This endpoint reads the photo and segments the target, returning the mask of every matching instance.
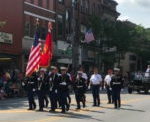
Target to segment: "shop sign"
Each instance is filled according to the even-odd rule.
[[[8,33],[2,32],[0,32],[0,43],[4,43],[11,44],[13,43],[13,35]]]

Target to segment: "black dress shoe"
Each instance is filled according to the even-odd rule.
[[[43,111],[43,108],[41,108],[37,111]]]
[[[77,106],[76,110],[80,110],[82,108],[78,107]]]
[[[66,113],[66,111],[61,111],[61,113]]]
[[[69,111],[70,107],[70,105],[67,105],[66,110],[67,111]]]
[[[49,112],[55,112],[55,110],[49,110]]]
[[[34,110],[32,108],[28,108],[30,109],[26,109],[29,110]]]

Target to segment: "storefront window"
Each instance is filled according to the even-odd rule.
[[[62,15],[58,15],[58,35],[62,37],[63,35],[63,30],[64,32],[63,26],[64,28],[63,23],[64,25],[63,16]]]

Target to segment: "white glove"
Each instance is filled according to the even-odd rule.
[[[57,89],[56,88],[55,93],[57,93]]]
[[[26,83],[22,82],[22,86],[25,86],[25,84]]]
[[[37,90],[33,89],[33,93],[34,92]]]

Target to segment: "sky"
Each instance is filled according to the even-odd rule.
[[[150,0],[116,0],[118,3],[117,11],[121,14],[119,18],[121,20],[128,20],[134,23],[139,24],[140,24],[146,28],[150,28]]]

